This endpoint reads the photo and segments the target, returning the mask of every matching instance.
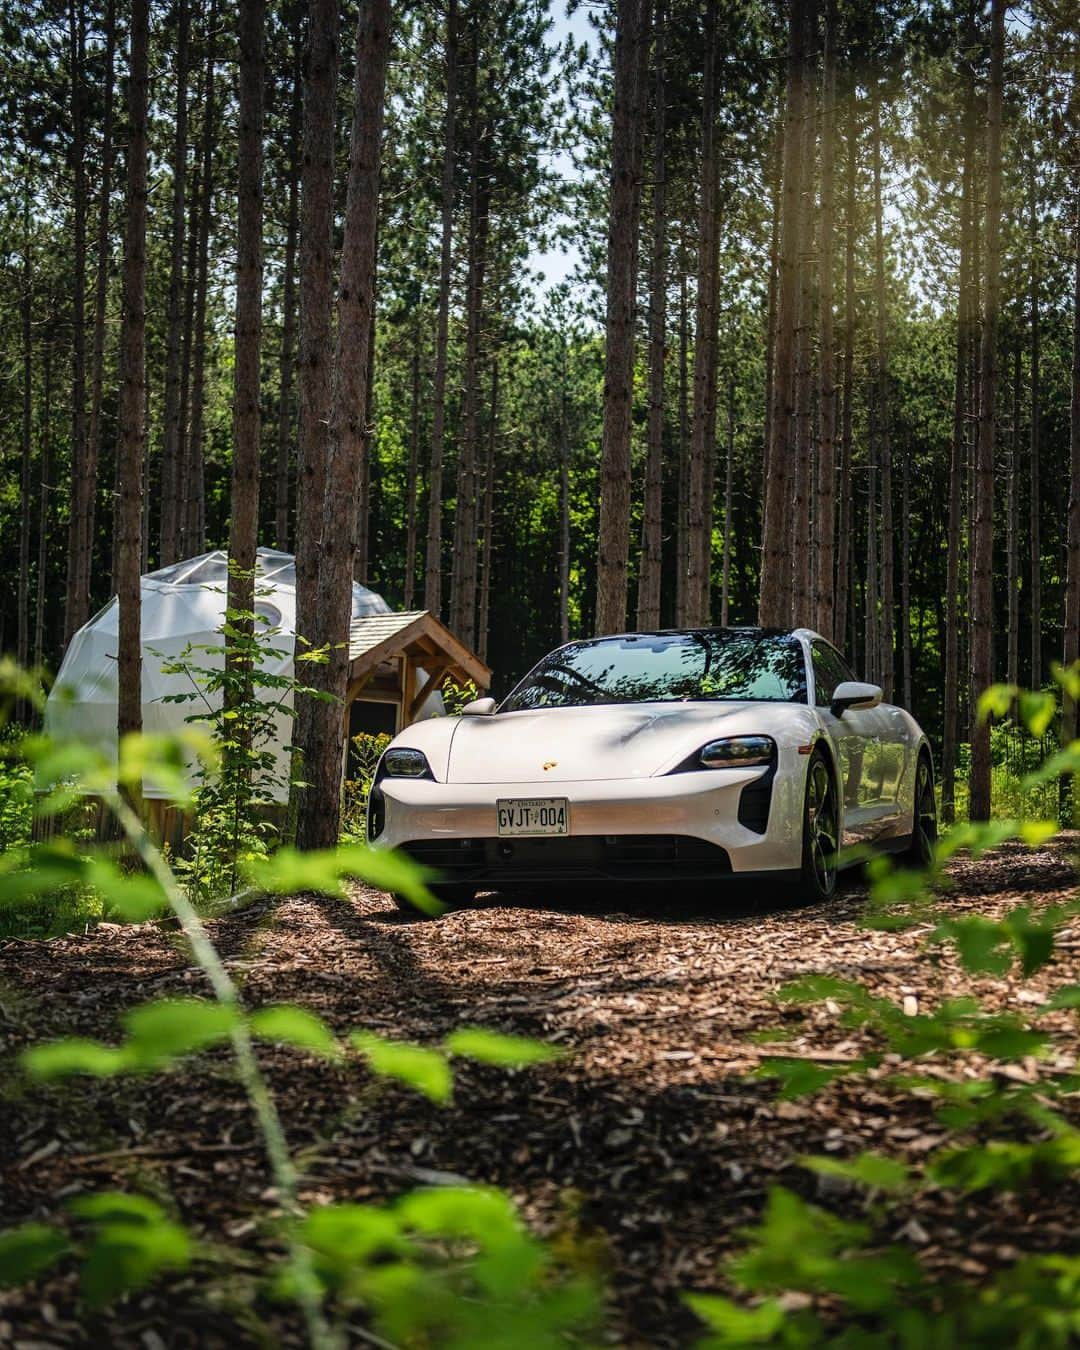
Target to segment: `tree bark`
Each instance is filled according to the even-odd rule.
[[[881,178],[881,93],[879,87],[875,92],[873,105],[875,228],[875,293],[878,456],[880,469],[881,541],[880,676],[886,702],[893,702],[895,686],[895,547],[894,536],[888,340],[888,319],[885,275]]]
[[[43,404],[40,457],[40,488],[38,521],[35,620],[33,655],[34,666],[39,669],[43,662],[46,638],[47,596],[46,574],[48,559],[49,527],[49,495],[52,490],[52,364],[53,350],[51,340],[46,339],[43,358]]]
[[[25,669],[28,663],[30,640],[30,611],[29,604],[30,582],[32,426],[33,400],[33,344],[32,327],[34,282],[29,191],[27,182],[24,199],[24,227],[21,293],[19,299],[21,336],[22,394],[20,464],[20,501],[17,594],[17,633],[16,656],[19,666]]]
[[[449,335],[449,314],[452,273],[453,214],[454,204],[457,77],[457,0],[447,0],[444,51],[446,97],[441,195],[440,264],[432,403],[432,418],[428,486],[428,522],[426,546],[424,598],[425,608],[438,616],[442,608],[442,505],[446,394]]]
[[[164,431],[161,458],[161,507],[159,549],[159,563],[164,566],[177,560],[179,543],[179,500],[184,410],[182,404],[182,344],[186,213],[188,89],[190,15],[187,0],[178,0],[178,27],[176,57],[176,82],[172,169],[170,264],[166,319],[166,350],[164,404]]]
[[[812,594],[815,548],[811,525],[811,496],[813,489],[813,407],[811,333],[813,322],[813,270],[816,140],[815,101],[809,83],[805,92],[801,158],[803,182],[798,211],[798,236],[801,242],[798,263],[798,293],[795,344],[795,454],[791,544],[792,605],[791,622],[800,627],[812,626],[816,609]],[[810,17],[809,61],[813,62],[813,48],[816,42],[816,3],[811,0]]]
[[[733,470],[735,431],[735,379],[730,375],[728,384],[724,498],[724,518],[722,552],[721,607],[721,627],[727,627],[729,622],[730,585],[733,537],[732,507],[733,503]]]
[[[110,212],[113,162],[114,79],[116,36],[115,0],[106,0],[101,162],[97,224],[95,293],[91,369],[91,403],[86,455],[87,496],[83,539],[80,546],[86,554],[91,585],[93,581],[93,561],[96,526],[99,468],[102,451],[102,414],[106,336],[106,318],[110,264],[111,228]]]
[[[685,238],[680,243],[679,301],[679,363],[678,418],[679,454],[677,496],[676,566],[676,603],[675,622],[680,628],[686,624],[687,602],[687,584],[689,568],[689,538],[688,515],[690,465],[689,458],[689,327]]]
[[[490,198],[489,166],[484,145],[488,133],[479,108],[479,72],[480,54],[477,18],[473,20],[469,88],[469,217],[467,243],[466,319],[461,447],[457,473],[451,591],[451,626],[467,647],[475,644],[477,585],[478,456],[481,361],[481,340],[483,335]]]
[[[607,251],[606,327],[595,628],[598,634],[621,631],[626,626],[630,510],[632,389],[641,172],[639,128],[643,101],[643,50],[647,50],[649,0],[618,0],[614,56],[614,85]],[[717,0],[709,0],[711,10]]]
[[[762,451],[762,507],[763,513],[768,488],[769,458],[775,373],[775,352],[778,290],[781,184],[783,169],[783,138],[779,125],[774,132],[775,149],[773,156],[774,162],[770,194],[770,214],[771,218],[765,344],[765,391]]]
[[[206,77],[201,150],[199,220],[192,328],[191,410],[187,446],[184,457],[183,513],[184,521],[181,554],[187,556],[201,553],[205,547],[205,481],[203,436],[205,401],[206,325],[209,276],[209,240],[213,214],[214,192],[213,162],[218,130],[216,125],[215,78],[217,6],[215,0],[210,7],[207,25]]]
[[[265,0],[239,0],[238,19],[239,74],[237,181],[238,200],[233,405],[233,444],[230,505],[228,607],[234,614],[225,638],[226,662],[236,670],[250,693],[251,657],[233,641],[252,637],[255,600],[255,572],[258,535],[261,429],[261,403],[263,143],[265,64]],[[226,689],[226,704],[245,701],[246,695],[232,686]]]
[[[998,373],[997,344],[999,313],[1002,149],[1002,95],[1006,0],[991,0],[990,70],[987,99],[985,274],[984,310],[980,358],[980,416],[976,461],[974,559],[972,597],[971,668],[973,695],[978,698],[993,679],[992,642],[992,598],[995,412]],[[972,820],[989,820],[991,805],[990,727],[987,719],[976,720],[972,736],[969,813]]]
[[[481,520],[482,535],[481,578],[478,608],[478,628],[477,651],[482,661],[487,661],[489,642],[491,579],[493,544],[492,540],[495,463],[497,449],[499,394],[499,359],[493,355],[491,363],[490,408],[488,427],[488,441]]]
[[[959,710],[960,622],[959,599],[962,542],[963,500],[962,488],[967,437],[967,394],[974,311],[972,288],[974,217],[973,184],[977,108],[975,99],[973,71],[968,71],[960,212],[960,238],[953,417],[950,453],[945,627],[945,662],[942,759],[941,770],[943,822],[951,825],[955,819],[955,788]]]
[[[349,631],[357,521],[355,505],[363,467],[368,389],[366,375],[372,330],[381,141],[390,20],[390,0],[361,0],[357,25],[355,99],[351,139],[328,446],[327,483],[334,488],[325,492],[319,572],[316,640],[328,646],[328,663],[312,668],[312,682],[332,696],[334,701],[313,703],[304,774],[310,784],[299,803],[298,844],[305,849],[334,846],[338,841],[345,729],[344,704],[347,691]]]
[[[852,584],[853,479],[852,474],[855,311],[855,221],[858,142],[857,126],[852,90],[852,101],[847,118],[847,154],[845,196],[845,242],[844,331],[841,380],[842,406],[840,430],[840,450],[841,472],[838,524],[838,550],[833,639],[841,648],[846,644]]]
[[[1019,504],[1018,497],[1021,364],[1021,352],[1018,342],[1014,349],[1012,391],[1012,413],[1010,437],[1006,513],[1007,597],[1007,681],[1014,686],[1019,685]]]
[[[69,0],[68,17],[71,75],[73,185],[72,391],[72,499],[69,526],[67,588],[64,631],[65,645],[89,617],[90,562],[87,551],[89,540],[87,529],[90,489],[87,471],[85,268],[87,219],[85,68],[86,20],[82,0]]]
[[[416,568],[420,422],[421,325],[418,318],[413,327],[413,344],[411,364],[410,429],[406,491],[406,533],[403,588],[405,611],[411,611],[414,605]]]
[[[794,398],[794,356],[798,301],[800,195],[803,189],[802,158],[802,124],[808,109],[810,17],[808,0],[788,0],[788,74],[785,107],[778,294],[768,478],[763,517],[763,552],[759,601],[759,622],[764,626],[785,626],[790,622],[792,610],[792,563],[791,550]]]
[[[1074,203],[1074,278],[1073,301],[1069,489],[1066,528],[1066,590],[1065,595],[1063,661],[1066,668],[1071,668],[1080,658],[1080,193]],[[1062,724],[1063,743],[1067,745],[1080,734],[1080,720],[1077,700],[1065,697]],[[1072,785],[1074,821],[1076,817],[1076,774]]]
[[[820,338],[820,426],[816,490],[816,571],[814,583],[815,628],[826,637],[834,637],[835,617],[835,450],[837,394],[835,374],[833,294],[835,195],[836,91],[836,42],[837,0],[827,0],[825,13],[821,145],[821,182],[819,271]]]
[[[1042,684],[1041,488],[1040,481],[1041,401],[1041,336],[1039,240],[1035,167],[1033,161],[1029,167],[1029,231],[1028,248],[1030,264],[1030,315],[1031,331],[1030,364],[1030,462],[1029,489],[1030,603],[1031,643],[1030,648],[1030,687],[1038,690]]]
[[[130,68],[128,86],[128,139],[121,326],[119,355],[118,462],[119,495],[115,510],[114,535],[115,574],[119,606],[118,665],[118,737],[141,730],[141,630],[142,474],[146,438],[145,415],[146,238],[148,159],[149,0],[132,0],[130,23]]]
[[[295,38],[297,53],[289,115],[289,174],[282,302],[283,309],[275,472],[275,539],[278,550],[289,551],[290,486],[292,447],[295,427],[294,382],[296,359],[296,260],[299,223],[300,134],[302,111],[302,34],[298,31]]]
[[[667,234],[665,167],[665,74],[664,70],[665,0],[657,0],[653,49],[654,74],[653,87],[652,230],[649,284],[649,367],[648,380],[649,400],[641,546],[638,581],[637,630],[642,631],[659,628],[661,607],[664,404],[664,367],[666,350]]]

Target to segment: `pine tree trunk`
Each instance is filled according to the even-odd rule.
[[[727,627],[729,622],[730,582],[733,541],[733,522],[732,518],[734,445],[736,425],[735,418],[735,383],[733,375],[728,384],[724,500],[724,519],[722,553],[721,606],[721,627]]]
[[[1012,421],[1010,437],[1006,516],[1007,538],[1007,601],[1008,605],[1007,640],[1007,681],[1014,686],[1019,684],[1019,527],[1019,495],[1018,491],[1021,361],[1021,352],[1018,343],[1014,351],[1012,391]]]
[[[33,299],[34,283],[29,194],[28,184],[24,214],[22,285],[19,300],[21,336],[22,393],[20,462],[20,513],[17,592],[17,633],[16,656],[19,666],[25,669],[28,663],[30,644],[30,611],[29,604],[30,582],[32,429],[33,395]]]
[[[792,622],[798,626],[812,626],[816,607],[812,595],[815,550],[811,524],[811,496],[813,488],[813,408],[811,330],[813,325],[813,268],[816,143],[816,125],[814,100],[808,86],[802,128],[802,160],[803,190],[800,195],[798,234],[804,243],[798,266],[798,312],[795,345],[795,463],[791,542],[792,574]],[[811,45],[817,36],[811,29]]]
[[[184,530],[180,552],[184,556],[198,555],[205,549],[205,479],[203,433],[204,424],[207,309],[209,276],[209,244],[214,202],[214,150],[217,142],[215,73],[217,5],[212,2],[207,22],[206,78],[201,151],[199,215],[192,328],[191,410],[187,446],[184,457]]]
[[[311,0],[305,57],[300,238],[300,320],[298,376],[298,453],[296,521],[297,631],[309,641],[315,632],[320,548],[324,502],[332,370],[331,351],[334,263],[334,135],[337,98],[339,6],[332,0]],[[297,743],[304,745],[309,699],[298,700]]]
[[[962,487],[967,433],[966,417],[968,376],[973,314],[972,282],[974,218],[973,188],[976,106],[972,74],[968,74],[960,213],[960,242],[952,437],[950,449],[945,631],[945,667],[941,777],[943,822],[951,825],[955,819],[955,790],[959,709],[960,627],[959,597],[962,543],[963,501]]]
[[[873,106],[875,227],[875,289],[877,408],[881,510],[881,542],[880,679],[886,702],[892,702],[894,697],[895,625],[895,556],[887,325],[888,321],[885,275],[881,178],[881,92],[876,89]]]
[[[841,472],[838,521],[838,547],[834,625],[831,636],[840,648],[847,642],[848,618],[854,607],[850,605],[852,581],[853,478],[852,474],[855,309],[855,219],[858,141],[855,109],[853,103],[848,112],[845,200],[845,235],[844,338],[841,383],[842,405],[840,429],[840,450]]]
[[[1041,488],[1040,479],[1041,395],[1041,336],[1039,239],[1035,171],[1033,163],[1030,167],[1029,198],[1030,318],[1031,326],[1030,369],[1030,472],[1029,481],[1030,605],[1031,640],[1030,653],[1030,688],[1039,689],[1042,684]]]
[[[372,447],[374,424],[377,414],[374,404],[375,378],[375,316],[372,312],[365,381],[364,405],[368,412],[362,431],[363,441],[360,457],[361,469],[357,497],[357,516],[356,541],[353,565],[354,580],[365,586],[369,583],[372,489]],[[378,240],[376,237],[375,250],[376,261],[378,256]],[[377,287],[377,270],[373,283],[373,292]]]
[[[802,125],[808,111],[810,28],[809,0],[788,0],[789,51],[784,130],[778,294],[768,477],[763,518],[763,550],[759,602],[759,622],[764,626],[785,626],[790,622],[792,609],[792,559],[791,555],[795,385],[794,376],[795,334],[798,311],[798,278],[801,244],[799,236],[800,202],[803,185],[802,162]]]
[[[990,69],[987,100],[985,275],[984,309],[980,359],[980,416],[976,461],[974,559],[971,611],[972,620],[971,665],[973,694],[978,697],[993,680],[992,637],[992,598],[995,412],[998,375],[997,344],[999,313],[1002,152],[1001,141],[1003,63],[1005,39],[1005,0],[992,0],[991,18]],[[973,729],[970,781],[970,817],[974,820],[989,820],[991,805],[990,727],[987,719],[977,720]]]
[[[428,519],[425,566],[424,606],[438,617],[442,609],[442,506],[446,394],[449,338],[449,315],[453,257],[452,253],[454,200],[457,79],[457,0],[447,0],[444,53],[446,97],[442,172],[440,266],[435,349],[435,363],[432,396],[432,416],[428,484]]]
[[[822,109],[819,280],[820,330],[820,429],[816,489],[816,571],[814,583],[815,628],[824,635],[833,638],[835,621],[835,453],[837,394],[835,375],[833,295],[833,255],[835,220],[836,60],[837,0],[827,0],[825,18]]]
[[[142,479],[146,435],[145,418],[146,241],[148,158],[149,0],[132,0],[130,19],[130,69],[128,85],[128,118],[127,185],[123,259],[122,309],[119,354],[118,455],[119,494],[114,517],[114,551],[119,613],[118,658],[118,736],[141,730],[141,625]]]
[[[689,326],[685,248],[685,239],[680,242],[679,307],[679,372],[678,413],[679,454],[677,496],[676,567],[676,605],[675,622],[680,628],[686,624],[687,602],[687,584],[689,568],[689,539],[688,514],[690,465],[689,408]]]
[[[233,443],[230,506],[228,605],[236,614],[230,626],[240,640],[252,637],[255,600],[255,570],[258,538],[261,428],[262,249],[262,185],[265,61],[265,0],[239,0],[238,19],[239,79],[237,159],[237,189],[238,197],[233,407]],[[229,634],[225,635],[226,659],[249,688],[251,668],[250,655],[237,648]],[[247,701],[244,693],[232,686],[226,689],[226,707],[234,693],[236,702]]]
[[[300,55],[303,37],[296,32],[297,62],[294,73],[289,123],[289,174],[282,302],[282,335],[280,357],[280,381],[275,468],[275,539],[278,550],[289,551],[289,538],[291,450],[295,426],[294,381],[296,358],[296,258],[299,221],[300,131],[301,124],[303,76]]]
[[[909,448],[905,446],[903,454],[901,477],[902,509],[901,554],[901,592],[902,656],[901,664],[902,680],[902,700],[904,708],[911,711],[913,694],[912,681],[911,581],[911,486],[910,479],[911,457]]]
[[[598,634],[622,631],[626,624],[631,482],[631,422],[638,243],[637,232],[641,187],[640,140],[644,86],[642,53],[647,48],[649,0],[617,0],[617,21],[614,51],[614,82],[611,171],[608,221],[606,327],[595,628]]]
[[[491,579],[493,553],[492,540],[495,464],[498,430],[499,366],[497,357],[492,357],[487,457],[484,478],[484,488],[481,521],[482,534],[481,577],[477,626],[478,630],[477,651],[482,661],[487,661],[489,642]]]
[[[327,481],[334,489],[325,493],[315,638],[330,647],[327,665],[312,667],[312,682],[333,696],[334,702],[314,702],[303,772],[310,785],[301,797],[297,843],[305,849],[335,846],[339,832],[348,668],[348,645],[357,518],[355,505],[363,469],[368,387],[366,376],[372,330],[381,144],[386,70],[390,43],[390,0],[361,0],[357,25],[355,105],[352,125],[328,445]]]
[[[779,266],[780,210],[783,163],[783,139],[778,126],[774,132],[775,148],[773,158],[774,162],[770,194],[770,241],[765,343],[765,391],[762,450],[762,505],[763,513],[768,487],[769,462],[775,369],[775,352]]]
[[[466,322],[461,448],[457,475],[451,593],[451,625],[459,639],[471,648],[475,643],[477,583],[477,473],[481,363],[481,337],[483,332],[490,188],[488,178],[490,170],[483,147],[488,133],[479,110],[479,68],[478,21],[474,18],[472,28],[469,104],[469,216],[467,245]]]
[[[114,85],[116,34],[115,0],[106,0],[103,103],[102,110],[101,161],[97,223],[95,292],[91,368],[91,402],[86,457],[87,501],[82,547],[87,554],[90,577],[92,583],[97,510],[99,468],[102,454],[102,414],[106,337],[106,322],[111,246],[111,221],[110,216],[113,158]]]
[[[1065,593],[1063,662],[1066,668],[1071,668],[1080,658],[1080,193],[1074,203],[1074,279],[1073,302],[1069,487],[1066,530],[1066,589]],[[1063,743],[1067,745],[1080,735],[1077,700],[1065,698],[1062,725]],[[1073,821],[1077,811],[1077,776],[1073,775]]]
[[[89,618],[90,582],[88,518],[90,485],[87,474],[85,269],[87,220],[85,61],[86,20],[82,0],[69,0],[68,16],[71,74],[73,191],[72,206],[73,217],[72,358],[72,496],[69,529],[67,586],[65,612],[65,644]]]
[[[419,462],[420,418],[421,329],[419,320],[414,324],[411,366],[410,426],[406,495],[406,533],[403,588],[405,611],[412,611],[415,597]]]
[[[659,628],[661,606],[664,404],[664,366],[666,350],[667,234],[665,167],[665,78],[664,74],[665,0],[657,0],[653,49],[654,72],[652,182],[652,233],[649,284],[649,369],[648,378],[649,400],[641,546],[638,581],[637,630],[642,631]]]
[[[711,564],[710,494],[710,463],[714,453],[715,403],[715,369],[717,357],[718,196],[716,142],[716,41],[718,5],[715,0],[707,0],[704,30],[704,59],[701,133],[697,273],[693,378],[693,407],[689,454],[688,511],[688,564],[685,624],[696,627],[708,623]]]
[[[46,638],[47,596],[46,573],[47,569],[50,519],[49,498],[52,488],[52,361],[53,351],[51,339],[45,341],[43,360],[43,402],[40,459],[40,487],[38,519],[35,620],[33,663],[36,669],[41,667],[44,657]]]
[[[187,0],[178,0],[178,29],[176,55],[176,82],[172,169],[170,267],[166,317],[166,350],[164,404],[164,432],[161,456],[161,503],[159,561],[162,566],[178,559],[179,499],[184,411],[181,400],[181,376],[186,212],[188,89],[190,15]]]

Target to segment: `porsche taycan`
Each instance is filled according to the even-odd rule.
[[[439,874],[435,892],[450,903],[464,903],[480,891],[559,882],[756,881],[797,889],[810,901],[831,898],[849,845],[862,844],[927,860],[937,832],[933,762],[927,736],[907,710],[884,702],[880,687],[856,680],[836,647],[808,629],[710,628],[625,634],[571,642],[546,655],[500,703],[485,697],[467,705],[460,716],[413,723],[394,738],[379,761],[368,803],[368,838],[375,847],[400,849]]]

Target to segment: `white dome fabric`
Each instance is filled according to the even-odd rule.
[[[193,692],[192,680],[182,674],[163,675],[161,664],[176,660],[188,646],[221,647],[228,575],[227,553],[217,550],[143,576],[141,592],[143,729],[148,733],[177,733],[191,715],[210,706],[202,698],[180,703],[162,702],[164,695]],[[116,757],[118,604],[116,596],[72,638],[46,706],[45,729],[49,735],[91,744]],[[256,611],[270,621],[266,627],[281,630],[266,642],[278,654],[265,660],[262,668],[274,674],[292,674],[295,639],[296,577],[294,555],[273,550],[258,549],[256,573]],[[354,582],[352,617],[394,612],[381,596]],[[291,718],[281,714],[276,742],[280,777],[287,778],[286,747],[290,738]],[[195,650],[186,662],[193,666],[221,668],[222,654]],[[151,798],[165,795],[151,782],[144,784],[144,795]],[[263,696],[274,702],[280,691],[266,690]],[[287,788],[275,791],[276,800],[286,800]]]

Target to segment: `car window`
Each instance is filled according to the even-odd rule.
[[[511,693],[499,711],[651,701],[735,701],[806,702],[806,675],[802,644],[789,635],[735,630],[627,635],[565,645],[542,660]]]
[[[816,706],[827,707],[830,703],[836,687],[843,682],[853,680],[853,676],[846,664],[835,650],[827,643],[815,641],[810,648],[814,672],[815,698]]]

